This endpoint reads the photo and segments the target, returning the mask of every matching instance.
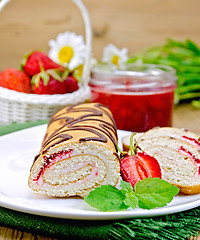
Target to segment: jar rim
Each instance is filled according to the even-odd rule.
[[[175,69],[164,65],[148,64],[133,64],[127,63],[119,66],[121,67],[119,68],[116,66],[109,64],[97,64],[91,72],[90,87],[95,88],[99,87],[102,88],[107,89],[107,91],[116,91],[140,92],[144,92],[148,93],[154,91],[165,91],[168,89],[175,89],[177,85],[176,82],[177,78],[175,74]]]
[[[91,70],[91,73],[96,75],[97,74],[103,74],[110,75],[114,74],[118,76],[130,76],[141,77],[155,75],[153,76],[158,76],[169,75],[174,78],[176,78],[176,71],[173,67],[165,65],[158,64],[140,63],[136,62],[138,63],[123,63],[122,65],[118,66],[113,64],[105,63],[99,63],[94,66]]]

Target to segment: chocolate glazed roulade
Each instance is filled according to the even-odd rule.
[[[82,104],[74,105],[62,109],[55,114],[49,122],[39,155],[36,156],[32,166],[29,178],[29,186],[34,192],[50,196],[57,196],[61,197],[72,196],[86,196],[90,191],[99,186],[109,184],[115,186],[118,181],[120,173],[120,168],[118,156],[116,152],[117,136],[116,126],[111,113],[107,107],[97,103],[84,103]]]

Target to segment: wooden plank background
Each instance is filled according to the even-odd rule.
[[[90,14],[93,28],[93,56],[101,59],[103,47],[109,43],[113,43],[120,48],[127,47],[129,51],[130,56],[136,51],[156,44],[164,44],[166,38],[173,38],[179,40],[183,40],[190,38],[200,44],[200,16],[199,12],[200,6],[200,1],[196,0],[83,0]],[[69,30],[84,35],[84,29],[83,22],[78,8],[73,4],[71,0],[12,0],[3,10],[0,14],[0,71],[7,67],[18,67],[24,53],[34,49],[40,49],[45,52],[48,52],[48,40],[56,37],[58,33]]]

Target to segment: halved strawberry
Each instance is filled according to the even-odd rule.
[[[139,148],[136,143],[134,146],[135,147],[131,147],[131,155],[127,155],[123,158],[121,160],[121,175],[123,180],[128,182],[134,187],[135,184],[142,179],[152,177],[152,178],[156,177],[161,178],[161,169],[159,164],[157,160],[153,157],[142,151],[138,152],[138,148]],[[132,142],[131,146],[133,146]]]
[[[45,53],[38,51],[34,51],[24,56],[24,58],[21,63],[21,68],[24,72],[30,76],[34,76],[36,74],[40,72],[41,66],[45,69],[43,70],[54,69],[60,69],[64,70],[64,67],[56,63],[49,58]]]

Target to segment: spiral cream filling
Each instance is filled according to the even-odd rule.
[[[41,193],[48,195],[55,196],[67,196],[65,195],[73,196],[77,195],[82,196],[86,195],[94,188],[104,184],[110,183],[116,185],[118,180],[119,174],[117,176],[115,171],[119,172],[119,165],[115,155],[111,154],[110,150],[100,145],[96,145],[89,143],[80,143],[78,144],[68,145],[66,150],[66,145],[62,145],[55,149],[51,149],[48,153],[48,155],[43,156],[43,161],[38,161],[37,166],[34,170],[33,175],[32,187],[36,192]],[[56,153],[62,153],[62,151],[66,151],[66,157],[65,154],[59,158],[56,154],[54,158],[50,158]],[[69,154],[70,150],[73,153]],[[48,164],[44,161],[48,161]],[[47,160],[49,159],[52,161]]]

